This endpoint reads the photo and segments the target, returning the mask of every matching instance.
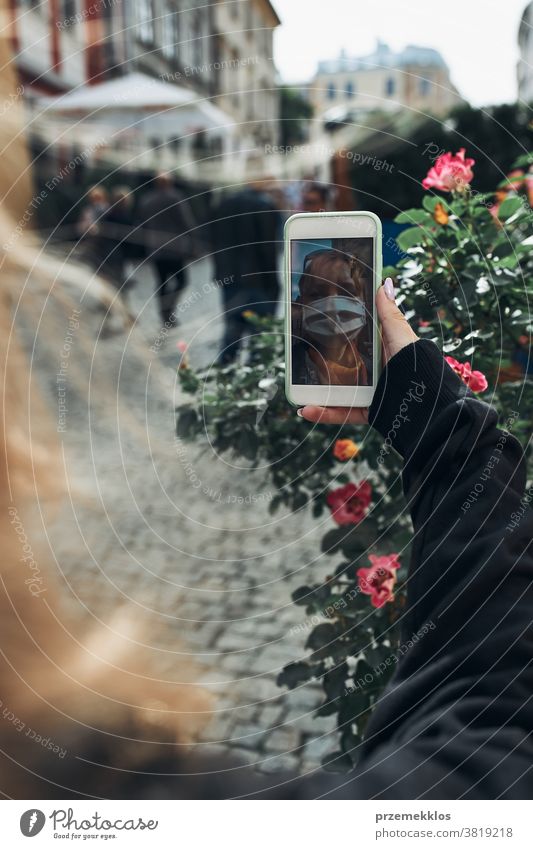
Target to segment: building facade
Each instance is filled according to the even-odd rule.
[[[518,93],[519,99],[529,104],[533,102],[533,2],[530,2],[525,9],[521,19],[518,36],[518,40],[520,55],[517,71],[518,81]]]
[[[19,77],[28,97],[58,94],[85,83],[89,72],[85,29],[78,17],[82,10],[82,0],[51,0],[47,3],[30,0],[9,0],[10,21],[12,45]]]
[[[271,143],[277,138],[278,104],[277,77],[273,59],[273,31],[281,23],[269,0],[219,0],[209,4],[201,0],[39,0],[9,0],[13,46],[20,79],[28,98],[61,93],[135,71],[193,89],[199,96],[208,97],[242,127],[243,136],[258,143]]]
[[[213,85],[217,105],[234,118],[250,146],[276,144],[278,140],[279,96],[277,74],[273,59],[273,34],[280,21],[269,0],[233,0],[233,2],[215,2],[213,6],[213,62],[214,66]]]
[[[203,0],[138,0],[127,7],[126,45],[123,52],[128,66],[192,88],[200,94],[208,97],[239,125],[243,145],[275,143],[278,134],[279,106],[277,75],[273,59],[273,34],[280,21],[269,0],[218,0],[208,5]]]
[[[315,116],[342,120],[346,115],[376,111],[392,112],[403,108],[409,108],[427,114],[444,115],[461,102],[461,97],[451,81],[448,67],[439,52],[431,48],[426,48],[410,45],[397,54],[387,45],[379,41],[373,54],[358,58],[350,57],[343,51],[337,60],[320,62],[315,77],[309,87],[309,97],[314,107]]]

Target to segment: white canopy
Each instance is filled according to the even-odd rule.
[[[53,99],[46,99],[45,106],[47,113],[70,115],[74,113],[93,116],[103,112],[125,110],[164,114],[168,112],[175,114],[174,110],[179,110],[179,115],[188,123],[193,123],[200,129],[228,128],[234,126],[233,120],[223,111],[208,101],[200,98],[193,91],[181,86],[154,78],[139,72],[135,72],[118,78],[95,85],[84,86]]]

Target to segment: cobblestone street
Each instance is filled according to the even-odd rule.
[[[322,698],[319,685],[306,685],[288,693],[275,685],[276,676],[285,663],[305,656],[304,643],[309,630],[304,624],[304,610],[291,604],[291,591],[325,574],[325,563],[320,561],[321,524],[306,514],[268,513],[271,490],[262,472],[244,469],[229,456],[215,456],[207,442],[178,443],[175,437],[174,405],[182,399],[176,383],[177,339],[189,342],[192,365],[207,365],[217,352],[220,329],[219,298],[206,260],[192,268],[189,285],[182,298],[181,326],[160,337],[150,271],[138,271],[131,302],[137,320],[131,331],[97,337],[103,313],[86,299],[72,302],[79,311],[79,329],[73,331],[66,384],[67,410],[61,440],[70,496],[49,532],[49,543],[70,587],[91,615],[105,620],[120,604],[129,599],[148,632],[154,676],[174,676],[185,653],[193,660],[199,682],[215,694],[213,717],[203,737],[217,752],[230,750],[265,773],[286,769],[308,772],[318,766],[323,755],[336,749],[332,718],[314,718],[313,710]],[[54,382],[70,308],[50,301],[46,307],[47,317],[56,327],[54,334],[39,334],[32,363],[52,404],[56,403]]]

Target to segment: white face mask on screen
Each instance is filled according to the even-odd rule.
[[[346,341],[354,341],[366,323],[366,319],[364,303],[360,299],[344,296],[328,296],[316,300],[311,304],[303,305],[302,325],[305,335],[318,343],[326,344],[336,337]]]

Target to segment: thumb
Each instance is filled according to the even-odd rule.
[[[393,282],[389,276],[378,290],[376,297],[377,310],[381,326],[382,340],[385,364],[404,347],[418,340],[417,336],[412,329],[396,303]]]

